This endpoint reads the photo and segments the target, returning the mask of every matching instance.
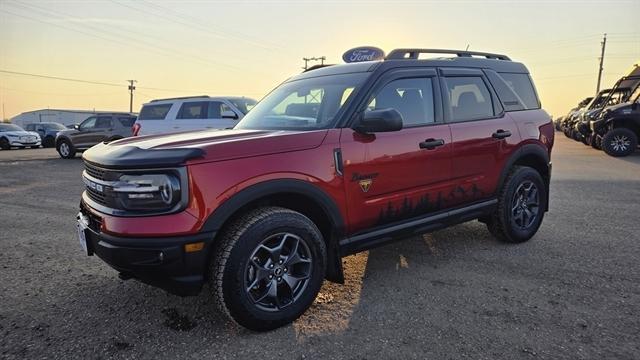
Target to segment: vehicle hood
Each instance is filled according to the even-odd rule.
[[[0,132],[0,135],[13,136],[35,136],[39,138],[39,134],[37,132],[27,131],[7,131],[5,132]]]
[[[191,160],[198,162],[220,161],[246,157],[251,157],[283,152],[306,150],[320,146],[328,131],[324,130],[308,131],[254,130],[231,130],[192,131],[179,133],[126,138],[106,144],[102,143],[91,148],[82,155],[85,160],[104,166],[128,168],[135,167],[155,167],[175,165]]]
[[[56,131],[57,135],[57,136],[70,135],[80,132],[76,129],[68,129],[66,130],[60,130]]]

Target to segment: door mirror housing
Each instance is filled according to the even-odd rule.
[[[400,131],[403,127],[403,122],[402,115],[396,110],[392,108],[366,111],[365,111],[359,121],[354,128],[354,130],[360,133],[367,133]]]
[[[74,124],[73,127],[74,129],[79,130],[80,129],[80,125],[78,124]]]
[[[238,119],[238,115],[235,112],[228,110],[221,112],[221,117],[224,119]]]

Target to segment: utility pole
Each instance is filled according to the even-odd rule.
[[[322,56],[320,57],[304,57],[303,60],[305,63],[303,69],[306,70],[308,69],[308,62],[311,61],[321,61],[321,66],[324,65],[324,61],[326,60],[326,56]]]
[[[133,100],[133,93],[136,88],[135,88],[134,84],[135,82],[136,84],[137,80],[127,80],[129,83],[128,89],[130,93],[130,108],[129,112],[132,112]]]
[[[602,73],[603,71],[603,67],[605,51],[606,43],[606,32],[601,43],[601,56],[599,59],[599,67],[597,84],[596,95],[600,90]]]

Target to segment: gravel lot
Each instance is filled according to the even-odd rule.
[[[269,333],[255,334],[227,322],[215,312],[207,291],[195,298],[180,298],[132,280],[120,281],[114,271],[97,258],[83,255],[76,237],[75,218],[82,189],[80,159],[62,161],[52,149],[0,151],[0,358],[173,358],[390,359],[640,359],[640,153],[617,160],[558,134],[553,156],[554,168],[550,209],[537,236],[523,245],[509,245],[496,242],[481,223],[473,222],[345,258],[346,285],[326,284],[313,307],[293,325]]]

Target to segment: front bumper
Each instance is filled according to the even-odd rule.
[[[22,147],[39,146],[41,145],[41,141],[39,140],[37,140],[33,142],[27,142],[17,139],[10,139],[9,144],[13,147]]]
[[[210,251],[215,233],[200,233],[186,236],[145,238],[141,237],[123,237],[107,234],[100,231],[101,219],[81,205],[81,214],[89,219],[89,226],[84,230],[87,246],[88,255],[96,255],[120,273],[122,279],[134,278],[140,281],[163,289],[174,294],[184,296],[198,295],[206,279],[206,273]],[[185,245],[204,242],[204,246],[200,251],[190,252],[185,252]]]

